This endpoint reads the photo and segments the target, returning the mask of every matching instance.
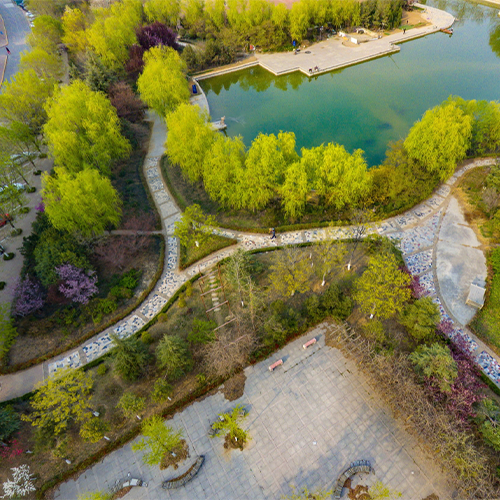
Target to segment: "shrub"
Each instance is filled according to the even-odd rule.
[[[405,307],[399,321],[405,326],[412,337],[419,341],[422,341],[431,338],[434,334],[441,318],[438,306],[434,303],[430,297],[424,297]]]
[[[154,340],[150,333],[147,331],[143,331],[141,334],[141,342],[142,342],[146,345],[148,345],[154,342]]]
[[[0,304],[0,362],[2,362],[4,358],[7,354],[13,342],[17,335],[17,331],[13,324],[8,312],[8,308],[7,304]]]
[[[345,295],[337,284],[332,283],[321,297],[321,306],[325,309],[326,313],[339,320],[344,320],[352,313],[353,303],[351,298]]]
[[[158,379],[154,384],[151,396],[154,402],[159,403],[163,402],[168,399],[168,397],[173,393],[173,388],[166,380],[162,379]]]
[[[167,377],[171,380],[176,380],[192,369],[193,365],[193,359],[187,343],[181,337],[177,336],[165,335],[158,345],[156,351],[157,362],[160,368],[165,370]]]
[[[368,338],[377,342],[382,342],[386,339],[385,330],[383,325],[381,321],[377,319],[371,319],[366,322],[363,326],[363,331]]]
[[[11,234],[11,237],[15,237],[21,234],[22,234],[22,229],[20,228],[15,228],[17,229],[13,229],[10,234]]]
[[[64,264],[56,268],[56,270],[62,282],[59,286],[59,291],[68,299],[76,303],[87,304],[91,296],[96,294],[99,291],[96,285],[97,281],[97,277],[94,271],[87,272],[70,264]]]
[[[117,309],[117,302],[112,298],[108,297],[103,299],[97,299],[89,303],[89,310],[91,314],[94,324],[100,323],[105,315],[110,314]]]
[[[125,392],[120,399],[116,407],[122,410],[126,417],[132,418],[145,410],[145,398],[136,395],[131,392]]]
[[[14,411],[13,407],[9,405],[4,407],[0,407],[0,442],[4,443],[8,441],[14,433],[18,430],[20,426],[20,422],[18,414]]]
[[[132,381],[136,380],[143,371],[149,358],[146,345],[134,336],[125,339],[121,339],[115,334],[110,335],[114,345],[114,351],[113,349],[115,363],[114,366],[116,370],[124,380]]]
[[[108,423],[102,419],[96,418],[91,418],[82,425],[80,429],[80,435],[84,440],[92,443],[96,443],[104,437],[105,433],[109,431],[110,427]]]
[[[103,376],[108,372],[108,367],[106,363],[102,363],[97,367],[96,371],[97,375],[102,377]]]
[[[3,260],[6,261],[12,260],[14,258],[15,254],[14,252],[9,252],[11,253],[4,253],[3,256]]]
[[[215,340],[215,334],[213,330],[215,329],[217,325],[214,321],[210,321],[195,319],[194,318],[191,332],[188,335],[187,340],[192,343],[199,344],[206,344]]]

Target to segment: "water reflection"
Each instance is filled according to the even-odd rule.
[[[493,52],[499,57],[500,57],[500,23],[496,28],[491,31],[489,40],[489,44]]]

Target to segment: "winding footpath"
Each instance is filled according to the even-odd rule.
[[[406,263],[411,273],[418,276],[425,291],[439,307],[443,318],[453,323],[452,338],[461,335],[470,347],[471,352],[487,375],[500,386],[500,366],[493,352],[465,327],[475,313],[475,309],[464,305],[470,284],[475,278],[486,279],[486,263],[477,238],[466,222],[456,200],[451,193],[451,189],[460,177],[472,168],[493,163],[494,159],[477,159],[460,169],[427,200],[418,206],[401,215],[372,225],[368,232],[386,236],[394,240],[402,251]],[[33,390],[34,384],[66,367],[78,368],[108,352],[112,345],[110,334],[114,332],[124,339],[136,332],[157,314],[183,283],[198,273],[202,273],[240,248],[246,250],[321,241],[331,237],[326,229],[311,229],[278,234],[276,240],[271,240],[267,235],[247,233],[218,228],[217,233],[237,240],[238,244],[216,252],[183,271],[178,270],[179,243],[173,235],[175,222],[180,219],[181,213],[164,183],[160,169],[160,160],[164,150],[166,127],[164,121],[155,115],[149,114],[153,127],[148,152],[143,166],[148,185],[162,220],[162,229],[166,242],[164,270],[154,289],[143,303],[133,312],[123,320],[90,339],[79,347],[29,369],[0,377],[0,402],[21,396]],[[351,228],[344,227],[337,230],[334,237],[339,239],[351,237]]]

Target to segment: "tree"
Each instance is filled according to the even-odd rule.
[[[141,431],[145,438],[141,438],[137,443],[133,443],[131,447],[133,452],[147,450],[143,457],[143,462],[150,466],[160,465],[163,459],[167,453],[171,453],[174,449],[179,448],[181,444],[181,439],[183,434],[181,430],[175,431],[169,426],[166,426],[163,420],[158,416],[152,416],[144,421],[142,425]]]
[[[372,220],[372,213],[365,209],[355,209],[350,219],[351,227],[349,231],[350,236],[353,241],[352,249],[347,267],[350,272],[352,262],[357,248],[362,239],[366,236]]]
[[[194,318],[192,326],[192,329],[187,338],[188,341],[195,344],[206,344],[215,340],[215,334],[213,331],[217,326],[214,321],[207,321]]]
[[[496,402],[492,399],[486,398],[480,404],[480,408],[478,417],[481,422],[479,429],[481,434],[486,443],[493,447],[496,451],[500,451],[500,408]]]
[[[159,21],[173,27],[177,26],[180,12],[180,0],[174,0],[167,2],[163,0],[147,0],[144,5],[144,12],[149,22]]]
[[[438,306],[434,303],[430,297],[424,297],[407,306],[403,311],[400,321],[405,326],[412,337],[419,341],[425,341],[432,337],[435,333],[437,325],[441,322],[441,316]]]
[[[8,221],[12,228],[16,230],[13,220],[14,214],[18,220],[25,216],[20,209],[27,205],[27,200],[23,190],[19,189],[14,182],[5,186],[4,187],[0,194],[0,214],[8,214],[12,217],[8,219]]]
[[[44,128],[50,152],[54,158],[56,164],[66,168],[68,172],[78,172],[86,168],[95,168],[108,175],[113,161],[127,157],[130,151],[130,145],[120,132],[120,124],[115,109],[103,94],[90,90],[81,80],[75,80],[69,85],[62,88],[47,102],[47,110],[48,120]]]
[[[114,71],[118,71],[122,69],[128,58],[128,50],[130,46],[137,42],[135,29],[140,25],[142,18],[142,4],[141,0],[124,0],[122,1],[113,3],[110,7],[94,9],[95,16],[95,20],[87,31],[88,43],[106,66]]]
[[[308,184],[307,173],[301,162],[295,162],[288,167],[285,173],[285,180],[281,188],[282,205],[286,215],[295,220],[303,215],[305,208],[307,195],[311,189]]]
[[[237,404],[230,412],[217,414],[219,418],[212,424],[212,429],[216,432],[210,437],[216,437],[226,435],[230,438],[229,439],[242,448],[249,439],[249,433],[240,427],[242,423],[248,415],[248,413],[241,404]]]
[[[10,82],[5,82],[0,97],[0,118],[4,124],[4,126],[8,128],[15,124],[19,123],[27,127],[34,136],[40,134],[42,126],[47,119],[47,115],[44,106],[46,101],[53,93],[55,86],[55,80],[51,77],[47,77],[43,79],[39,78],[34,69],[30,68],[16,73]]]
[[[344,259],[347,253],[347,248],[344,242],[339,241],[340,232],[329,228],[324,231],[327,238],[315,245],[314,249],[315,269],[322,280],[321,286],[324,286],[326,277],[333,271],[342,267]]]
[[[208,216],[203,213],[200,206],[195,204],[186,208],[180,221],[175,222],[175,228],[174,235],[180,240],[180,244],[186,248],[194,245],[201,246],[208,240],[211,234],[211,229],[215,224],[215,220],[213,216]]]
[[[8,480],[3,483],[3,487],[5,495],[1,498],[12,498],[14,499],[28,495],[36,490],[33,484],[33,478],[28,465],[24,464],[18,467],[10,468],[13,472],[13,480]]]
[[[63,30],[62,41],[67,48],[74,53],[83,52],[88,48],[87,30],[89,26],[89,13],[83,11],[78,8],[72,8],[67,6],[61,19]]]
[[[113,84],[109,89],[109,95],[111,104],[115,107],[118,117],[122,118],[134,123],[142,121],[144,117],[144,104],[134,93],[131,87],[124,81]]]
[[[63,31],[61,22],[58,18],[45,14],[34,18],[31,32],[27,37],[27,44],[32,48],[40,48],[52,54],[56,54],[58,46],[61,42],[61,38]]]
[[[453,384],[458,374],[457,365],[450,353],[448,348],[437,343],[433,343],[431,346],[421,345],[412,353],[409,356],[410,361],[414,364],[415,370],[425,376],[436,381],[439,388],[442,392],[450,392]]]
[[[100,92],[104,94],[108,94],[109,88],[117,80],[117,73],[115,70],[111,69],[104,65],[100,57],[92,52],[87,52],[84,62],[84,68],[83,72],[85,84],[94,92]]]
[[[56,436],[65,432],[71,421],[83,422],[90,417],[88,406],[93,383],[92,375],[76,369],[65,368],[35,386],[35,393],[30,401],[33,412],[21,415],[21,419],[41,429],[50,429],[51,434]]]
[[[19,430],[20,422],[18,414],[13,410],[12,406],[6,406],[0,407],[0,443],[2,446],[6,446],[6,443],[17,430]]]
[[[380,319],[386,319],[401,311],[405,303],[409,300],[411,293],[409,287],[411,279],[407,274],[399,270],[395,256],[391,254],[377,254],[370,258],[367,268],[362,275],[357,281],[354,296],[355,301],[359,303],[361,310],[364,314],[370,314],[370,317],[376,316]]]
[[[168,114],[166,118],[168,131],[166,145],[167,154],[171,163],[179,165],[185,177],[194,182],[202,178],[205,158],[207,162],[212,162],[209,152],[217,143],[219,149],[223,144],[216,134],[208,122],[209,118],[208,114],[202,112],[199,107],[186,103],[181,103],[175,110]],[[218,154],[217,158],[218,162],[223,158],[224,162],[229,161],[233,162],[233,158],[222,157]],[[212,189],[209,175],[209,186],[211,196],[217,196],[217,192]],[[223,154],[232,152],[225,148]],[[238,144],[237,142],[231,141],[228,145]],[[218,164],[217,168],[226,168]]]
[[[121,409],[127,418],[132,418],[145,410],[145,398],[138,396],[131,392],[124,392],[119,401],[117,407]]]
[[[338,210],[342,209],[346,205],[358,206],[361,201],[369,191],[370,187],[369,183],[370,179],[368,174],[366,161],[364,160],[362,150],[357,150],[351,155],[345,150],[344,146],[332,143],[324,147],[322,162],[320,164],[316,186],[319,194],[325,197],[326,204],[333,206]]]
[[[101,176],[97,170],[91,169],[85,169],[73,175],[69,174],[65,169],[56,167],[56,176],[51,176],[44,173],[42,179],[42,194],[45,206],[45,210],[52,224],[56,229],[79,235],[86,239],[101,234],[110,226],[115,226],[119,224],[121,213],[121,202],[118,194],[108,178]]]
[[[203,170],[203,179],[205,190],[212,200],[219,202],[223,207],[230,208],[242,208],[243,199],[242,192],[242,181],[244,177],[245,147],[241,137],[229,138],[218,133],[213,141],[208,151],[204,153]]]
[[[21,53],[19,71],[23,72],[33,68],[38,78],[44,80],[48,78],[56,80],[60,79],[62,75],[62,60],[56,55],[49,53],[40,47],[36,47],[30,51]]]
[[[454,101],[436,107],[426,112],[421,119],[410,130],[404,144],[410,158],[417,160],[429,171],[437,173],[440,179],[444,181],[454,173],[457,162],[464,158],[471,144],[472,126],[473,119],[462,111]]]
[[[91,296],[97,293],[98,289],[96,285],[97,281],[97,277],[94,271],[85,272],[85,271],[70,264],[64,264],[56,268],[57,273],[62,281],[59,286],[59,291],[68,299],[76,303],[87,304]]]
[[[151,397],[155,403],[161,403],[167,400],[172,393],[173,392],[173,388],[166,380],[162,379],[157,379],[154,384],[153,389],[151,393]]]
[[[14,304],[12,309],[12,313],[14,316],[23,317],[27,316],[42,308],[45,303],[43,291],[38,281],[28,275],[24,278],[19,280],[14,291]]]
[[[153,47],[160,45],[173,48],[178,51],[179,47],[176,41],[177,35],[174,31],[170,29],[167,25],[157,21],[155,21],[150,25],[140,28],[137,33],[137,38],[138,42],[144,49],[146,51]]]
[[[193,366],[193,360],[187,342],[177,335],[170,335],[166,334],[159,343],[156,349],[156,356],[159,367],[165,371],[165,377],[171,380],[176,380],[192,370]]]
[[[110,336],[114,346],[114,367],[123,379],[129,381],[135,381],[145,369],[149,356],[146,345],[134,336],[122,339],[113,333]]]
[[[162,117],[166,117],[168,113],[176,109],[180,104],[188,101],[190,95],[184,74],[185,66],[179,55],[173,48],[159,46],[152,48],[144,54],[144,69],[137,81],[137,87],[142,100]]]
[[[105,420],[97,418],[91,418],[84,422],[80,429],[80,435],[84,440],[92,443],[96,443],[104,437],[105,433],[109,431],[110,427],[109,425]]]
[[[303,253],[299,250],[289,247],[283,249],[273,253],[269,277],[272,289],[280,296],[293,296],[295,292],[304,293],[310,289],[310,279],[313,273],[313,269],[311,261],[305,258]]]
[[[15,154],[20,159],[16,163],[19,169],[24,172],[27,167],[26,162],[30,162],[32,167],[36,167],[33,160],[36,154],[35,151],[39,151],[40,146],[39,141],[39,136],[29,128],[31,126],[15,121],[4,127],[0,126],[0,145],[5,153]]]
[[[239,248],[236,252],[232,253],[224,263],[224,276],[228,281],[229,283],[238,293],[242,307],[244,307],[244,295],[247,285],[248,279],[251,279],[251,275],[250,271],[251,267],[250,257],[248,253]]]

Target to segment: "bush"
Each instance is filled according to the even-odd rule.
[[[11,252],[9,253],[4,253],[3,255],[3,259],[6,261],[12,260],[14,258],[15,254],[16,253]]]
[[[114,368],[125,381],[135,381],[144,370],[148,362],[149,356],[146,346],[138,339],[134,335],[126,339],[120,339],[117,335],[112,333],[110,336],[115,346],[113,352],[115,361]]]
[[[100,323],[105,315],[110,314],[117,309],[117,302],[112,298],[108,297],[103,299],[96,299],[92,301],[88,304],[88,309],[92,317],[94,324]]]
[[[418,341],[424,341],[429,339],[435,334],[436,328],[439,323],[441,318],[438,306],[434,303],[430,297],[424,297],[405,307],[401,316],[400,321],[407,329],[411,336]]]
[[[364,324],[362,328],[367,338],[379,342],[383,342],[386,338],[384,327],[381,321],[376,319],[371,319]]]
[[[145,344],[146,345],[148,345],[154,342],[154,340],[150,333],[147,331],[143,331],[141,334],[141,342]]]
[[[28,193],[32,193],[36,192],[36,187],[32,186],[32,187],[27,188],[26,192]]]
[[[0,281],[0,290],[3,290],[5,288],[6,284],[6,282],[2,281]]]
[[[120,399],[116,407],[122,410],[126,417],[132,418],[145,410],[145,398],[136,395],[130,392],[125,392]]]
[[[108,372],[108,367],[106,363],[102,363],[97,367],[96,371],[97,375],[102,377],[103,376]]]
[[[102,419],[96,418],[92,418],[84,422],[80,429],[80,435],[84,440],[92,443],[96,443],[103,438],[104,434],[109,431],[110,427],[108,423]]]
[[[18,211],[22,214],[28,214],[30,211],[30,207],[23,207]]]
[[[173,391],[173,387],[164,379],[158,379],[154,384],[153,389],[151,393],[151,397],[155,403],[160,403],[166,401]]]
[[[33,173],[33,175],[37,176],[41,175],[42,171],[38,169],[39,170],[35,170]]]
[[[29,315],[43,307],[45,302],[43,291],[38,281],[28,276],[18,283],[14,292],[14,305],[12,310],[14,316],[23,317]]]
[[[156,348],[156,355],[158,364],[160,368],[166,370],[166,376],[171,380],[176,380],[193,369],[193,359],[187,343],[181,337],[174,335],[165,335]]]
[[[18,235],[22,234],[22,229],[20,228],[16,228],[11,231],[11,236],[14,237],[18,236]]]

